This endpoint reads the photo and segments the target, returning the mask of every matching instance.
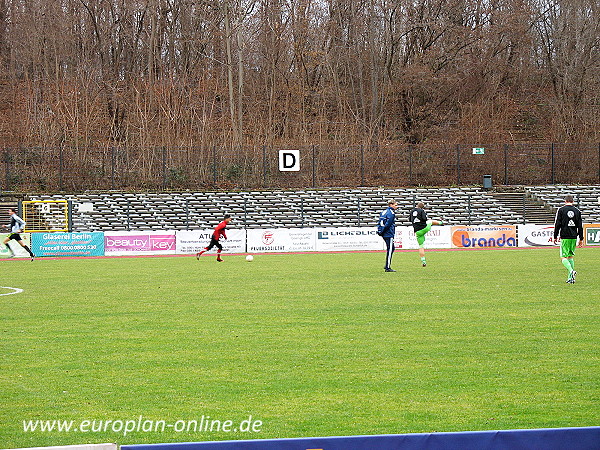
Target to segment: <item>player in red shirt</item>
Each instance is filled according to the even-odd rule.
[[[225,231],[226,227],[232,220],[231,215],[225,215],[223,221],[218,224],[215,228],[209,244],[205,249],[201,251],[196,254],[197,260],[205,252],[211,250],[215,245],[217,248],[217,262],[223,262],[220,255],[222,251],[222,246],[219,241],[221,236],[225,239],[227,238]]]

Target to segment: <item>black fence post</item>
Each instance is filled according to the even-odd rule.
[[[471,197],[471,195],[468,195],[467,198],[468,219],[468,225],[471,225],[472,217]]]
[[[361,144],[360,148],[361,160],[360,175],[361,173],[361,186],[365,186],[364,179],[364,145]]]
[[[5,183],[4,190],[10,190],[10,152],[7,148],[4,153],[5,171]]]
[[[115,169],[116,171],[115,164],[115,159],[116,161],[115,154],[115,149],[114,147],[110,147],[111,161],[111,189],[114,190],[115,188]]]
[[[62,145],[59,150],[59,191],[63,191],[63,167],[64,161],[63,154],[63,150]]]
[[[168,179],[167,170],[167,151],[166,147],[162,147],[162,162],[163,180],[163,184],[162,189],[165,190],[167,186]]]
[[[508,150],[509,146],[508,144],[504,144],[504,185],[508,185]]]
[[[413,152],[412,145],[410,145],[408,146],[409,158],[409,184],[412,184],[413,172]]]
[[[312,146],[312,189],[316,188],[316,151],[314,143]],[[600,167],[599,169],[599,176],[600,174]]]
[[[555,183],[555,144],[551,142],[551,184],[554,185]]]
[[[186,226],[186,230],[189,230],[190,228],[190,224],[189,203],[189,199],[186,199],[185,202],[185,216]]]
[[[213,145],[212,150],[212,160],[213,184],[213,188],[216,188],[217,184],[217,171],[216,152],[216,145]]]
[[[266,145],[263,145],[263,187],[266,187],[267,185],[267,158]]]
[[[74,202],[72,200],[68,200],[67,205],[67,222],[68,232],[73,232],[73,206]]]
[[[247,204],[248,206],[248,200],[247,196],[244,196],[244,203],[243,207],[244,213],[244,229],[247,230],[248,218],[248,209]],[[248,239],[245,239],[245,251],[247,254],[248,250]]]
[[[461,183],[461,179],[460,160],[460,144],[457,144],[456,147],[456,151],[457,175],[457,184],[459,187]]]

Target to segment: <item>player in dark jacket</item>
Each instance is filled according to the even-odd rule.
[[[388,201],[388,208],[381,212],[380,214],[377,233],[382,237],[386,245],[386,260],[384,268],[385,272],[396,272],[391,267],[392,257],[394,250],[395,222],[395,211],[398,207],[398,203],[392,199]]]
[[[556,215],[554,231],[554,243],[556,244],[560,235],[561,244],[560,253],[562,263],[569,272],[567,283],[571,284],[575,284],[575,277],[577,273],[574,269],[574,255],[576,246],[583,247],[583,227],[582,218],[580,210],[573,205],[573,196],[568,194],[565,198],[565,205],[558,209]],[[579,242],[577,245],[577,238],[579,238]]]
[[[232,220],[231,215],[225,215],[224,220],[217,225],[214,230],[209,245],[195,255],[198,260],[204,252],[208,251],[214,247],[217,247],[217,261],[222,262],[221,254],[222,250],[222,246],[219,241],[221,236],[225,239],[227,239],[226,235],[225,230],[227,226]]]

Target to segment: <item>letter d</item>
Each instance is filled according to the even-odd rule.
[[[284,159],[283,164],[284,169],[288,169],[293,168],[296,164],[296,158],[294,154],[289,153],[285,153],[284,155]]]
[[[250,431],[252,419],[252,418],[251,414],[248,419],[241,421],[239,429],[242,432],[246,432]]]

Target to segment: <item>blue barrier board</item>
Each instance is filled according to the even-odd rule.
[[[529,450],[533,449],[554,450],[574,449],[579,450],[600,450],[600,427],[577,428],[538,429],[444,433],[430,433],[390,435],[310,438],[254,440],[186,443],[131,445],[122,445],[120,450]]]

